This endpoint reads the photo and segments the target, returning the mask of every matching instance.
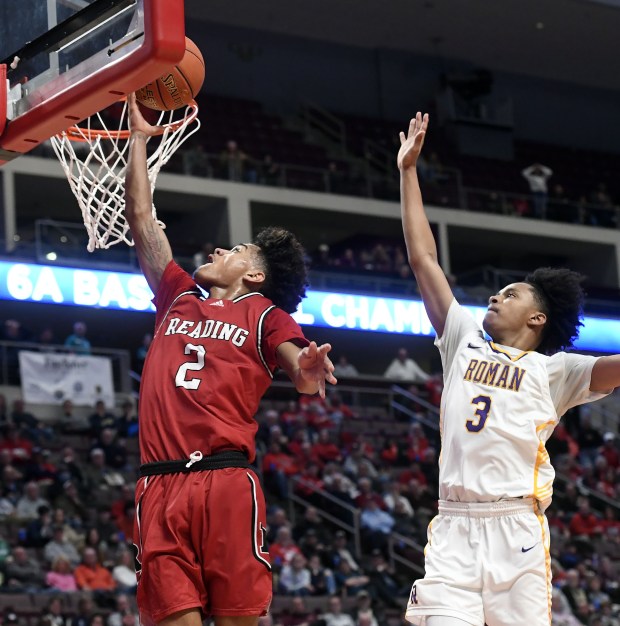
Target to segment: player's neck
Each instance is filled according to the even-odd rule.
[[[493,342],[522,352],[535,351],[539,344],[539,340],[538,336],[533,334],[528,328],[513,332],[508,332],[505,334],[492,337]]]
[[[220,287],[214,286],[209,289],[209,297],[214,299],[233,300],[254,291],[250,289],[245,285],[234,285],[226,287]]]

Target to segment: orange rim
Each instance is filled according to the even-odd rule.
[[[88,142],[99,137],[103,139],[119,139],[126,140],[130,138],[131,134],[131,130],[107,130],[82,128],[77,125],[73,125],[60,134],[65,136],[70,140],[76,142]],[[198,114],[198,105],[194,99],[187,105],[190,109],[189,113],[181,120],[153,127],[156,129],[155,136],[159,136],[168,130],[175,131],[183,125],[192,123],[196,118]],[[126,100],[123,97],[121,101]]]

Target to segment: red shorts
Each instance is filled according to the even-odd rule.
[[[155,476],[140,478],[136,488],[136,511],[134,537],[136,542],[138,579],[137,599],[142,624],[156,623],[176,612],[194,607],[200,609],[204,615],[245,616],[265,614],[271,602],[272,590],[271,566],[265,541],[266,527],[265,501],[259,481],[253,471],[241,468],[228,468],[217,470]]]

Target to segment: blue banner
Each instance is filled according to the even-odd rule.
[[[144,277],[140,274],[61,267],[0,261],[0,299],[134,311],[155,311],[151,301],[152,294]],[[307,297],[293,317],[302,325],[371,332],[392,333],[407,335],[435,336],[421,301],[404,299],[318,291],[309,291]],[[585,351],[612,353],[620,353],[620,320],[587,316],[575,348]],[[486,311],[486,306],[468,306],[472,314],[480,324]]]

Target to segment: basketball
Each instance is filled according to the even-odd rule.
[[[185,53],[181,61],[168,72],[136,91],[136,99],[144,106],[158,111],[175,110],[185,106],[194,99],[200,90],[205,78],[205,68],[203,56],[193,41],[186,37],[185,41],[186,45]]]

